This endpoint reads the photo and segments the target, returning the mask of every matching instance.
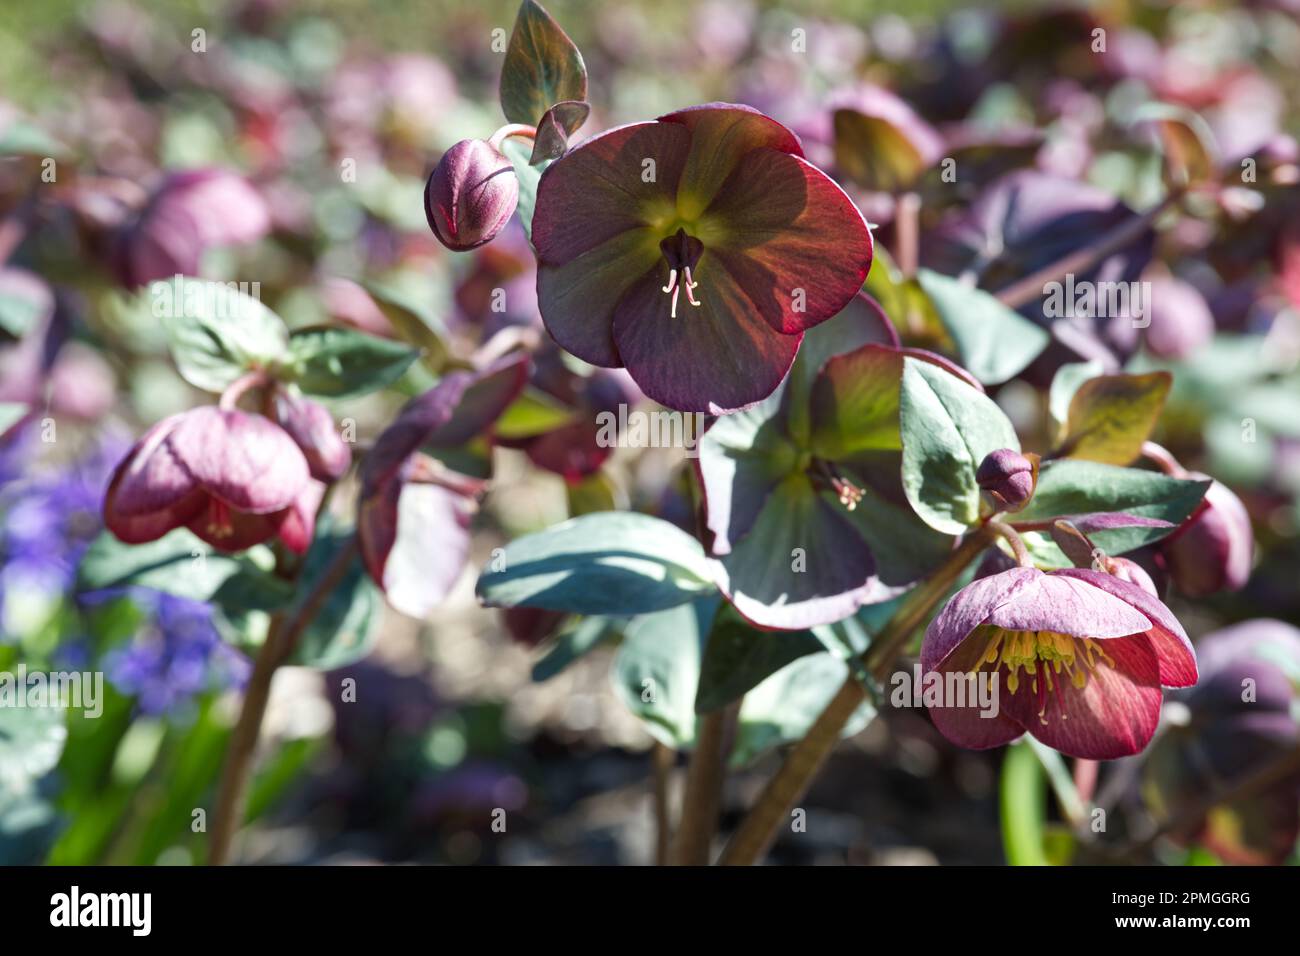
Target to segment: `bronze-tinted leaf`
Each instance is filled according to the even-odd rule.
[[[500,84],[500,99],[505,116],[510,122],[536,125],[553,105],[566,101],[585,101],[587,97],[587,73],[581,54],[574,43],[545,10],[532,0],[524,0],[520,8],[503,66]]]

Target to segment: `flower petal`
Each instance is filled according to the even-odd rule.
[[[996,715],[986,715],[979,705],[977,693],[973,698],[970,692],[971,685],[967,680],[966,706],[958,706],[945,695],[945,706],[929,707],[928,712],[936,727],[946,739],[959,746],[971,749],[987,749],[1003,745],[1020,737],[1026,731],[1018,722],[1005,714],[1000,706]],[[945,679],[944,687],[948,686],[946,674],[966,674],[976,667],[984,651],[983,645],[975,642],[964,642],[933,671],[923,669],[923,680],[934,679],[928,676],[932,674]],[[1004,696],[997,698],[999,705],[1006,695],[1000,681],[997,692]]]
[[[1151,627],[1147,634],[1159,663],[1160,683],[1168,687],[1194,686],[1198,678],[1196,653],[1184,629],[1169,609],[1158,599],[1139,586],[1107,574],[1087,569],[1074,568],[1055,571],[1052,576],[1079,579],[1118,598],[1134,607],[1150,620]]]
[[[172,452],[166,441],[182,417],[173,415],[155,424],[115,469],[105,496],[103,513],[106,527],[123,542],[133,544],[154,540],[171,530],[184,524],[204,506],[207,497],[184,465]]]
[[[465,497],[435,485],[407,484],[395,481],[386,485],[383,494],[364,501],[359,510],[357,531],[362,557],[372,578],[381,585],[390,604],[400,612],[421,619],[448,594],[463,572],[468,558],[470,503]]]
[[[537,291],[539,307],[547,331],[561,347],[591,364],[611,368],[623,365],[614,340],[613,326],[619,305],[630,287],[649,276],[656,286],[662,259],[656,234],[647,228],[628,230],[568,262],[557,265],[538,262]],[[667,299],[661,295],[657,297],[664,305],[663,312],[667,315]]]
[[[1100,639],[1116,638],[1145,633],[1153,626],[1146,616],[1136,611],[1132,604],[1075,577],[1040,574],[1008,602],[994,610],[988,617],[988,623],[1010,630],[1049,631],[1083,638]]]
[[[988,620],[992,613],[1042,576],[1042,572],[1028,568],[1015,567],[994,575],[976,580],[959,591],[933,620],[927,628],[921,651],[922,668],[926,672],[938,669],[976,627]]]
[[[1082,689],[1054,679],[1055,691],[1045,692],[1042,705],[1033,691],[1031,681],[1022,676],[1017,694],[1001,693],[1002,710],[1019,722],[1036,738],[1062,753],[1084,759],[1114,759],[1139,753],[1150,742],[1158,722],[1162,696],[1156,655],[1145,635],[1111,640],[1105,644],[1105,652],[1114,662],[1114,668],[1099,660]]]
[[[629,231],[651,225],[657,220],[674,216],[674,199],[690,145],[690,134],[682,125],[645,122],[618,127],[586,141],[549,166],[539,179],[531,237],[541,266],[561,266]]]
[[[670,316],[670,302],[660,286],[666,277],[655,271],[633,285],[618,306],[613,328],[615,342],[623,364],[647,396],[673,409],[724,414],[758,402],[776,390],[795,358],[802,336],[777,333],[761,317],[762,310],[725,267],[721,259],[706,251],[699,263],[698,308],[679,300],[676,319]]]
[[[677,196],[679,210],[685,219],[694,219],[708,206],[749,152],[764,148],[799,157],[804,155],[797,137],[783,125],[749,106],[725,103],[710,103],[670,113],[659,118],[662,125],[683,128],[690,133],[690,152]]]
[[[729,272],[748,293],[766,322],[785,334],[806,330],[840,312],[862,288],[873,259],[873,239],[862,214],[837,184],[804,159],[764,147],[744,156],[707,210],[703,223],[717,223],[717,238],[706,238],[706,246],[724,261]],[[701,266],[695,277],[707,284],[710,275]]]
[[[313,541],[317,514],[327,486],[322,482],[314,479],[309,481],[286,513],[285,517],[278,530],[279,537],[290,550],[298,554],[305,554]]]
[[[224,501],[237,511],[264,514],[282,510],[291,504],[309,480],[308,464],[301,451],[286,432],[267,418],[237,410],[205,406],[185,413],[167,440],[170,450],[205,490]]]
[[[899,590],[883,585],[875,575],[875,563],[866,543],[842,515],[818,495],[804,475],[793,476],[773,492],[748,534],[723,558],[714,563],[719,587],[742,615],[759,626],[786,629],[798,629],[842,620],[862,605],[894,596]]]

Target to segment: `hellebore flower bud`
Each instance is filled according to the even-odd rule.
[[[492,240],[506,224],[516,208],[519,186],[513,167],[508,159],[491,144],[483,140],[463,140],[452,147],[441,159],[428,180],[425,192],[425,211],[431,229],[441,243],[452,251],[466,251],[479,247]]]
[[[1021,510],[1028,502],[1033,493],[1036,482],[1036,467],[1026,456],[1010,449],[998,449],[988,454],[977,469],[977,483],[994,506],[1000,510],[1011,511]]]
[[[341,477],[351,464],[351,451],[338,433],[329,411],[318,403],[280,390],[275,398],[275,416],[278,423],[300,448],[309,465],[311,476],[321,482],[332,482]]]
[[[1253,556],[1253,533],[1249,516],[1241,500],[1225,486],[1215,480],[1196,510],[1161,546],[1173,581],[1181,592],[1190,597],[1203,597],[1223,590],[1236,591],[1244,586],[1250,574]],[[1205,479],[1204,475],[1189,473],[1188,478]]]

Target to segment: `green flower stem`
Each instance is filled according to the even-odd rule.
[[[268,701],[274,673],[293,651],[299,639],[344,577],[356,552],[356,543],[354,537],[346,546],[341,547],[313,589],[292,613],[281,611],[273,617],[265,640],[256,658],[237,721],[230,740],[219,786],[208,858],[209,865],[223,865],[228,861],[233,842],[246,814],[247,794],[254,753]]]
[[[719,865],[751,865],[760,860],[772,844],[778,830],[825,761],[846,724],[867,694],[857,677],[852,673],[806,734],[790,751],[787,757],[731,839],[719,860]],[[994,533],[987,524],[972,532],[932,576],[912,590],[894,615],[875,638],[861,661],[873,681],[883,682],[913,633],[947,594],[969,564],[991,543]]]

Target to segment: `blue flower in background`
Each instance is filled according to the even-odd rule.
[[[110,434],[97,440],[87,453],[70,463],[38,468],[31,463],[36,451],[30,428],[11,438],[0,452],[0,634],[4,633],[7,605],[20,595],[24,601],[49,602],[63,597],[75,579],[77,565],[89,542],[100,532],[102,498],[113,466],[128,447],[126,435]]]
[[[206,603],[148,590],[134,589],[130,596],[150,614],[129,646],[110,653],[106,660],[107,677],[123,693],[136,696],[142,712],[153,715],[172,713],[188,704],[195,695],[209,691],[243,686],[251,669],[248,659],[222,640],[213,620],[213,609]]]

